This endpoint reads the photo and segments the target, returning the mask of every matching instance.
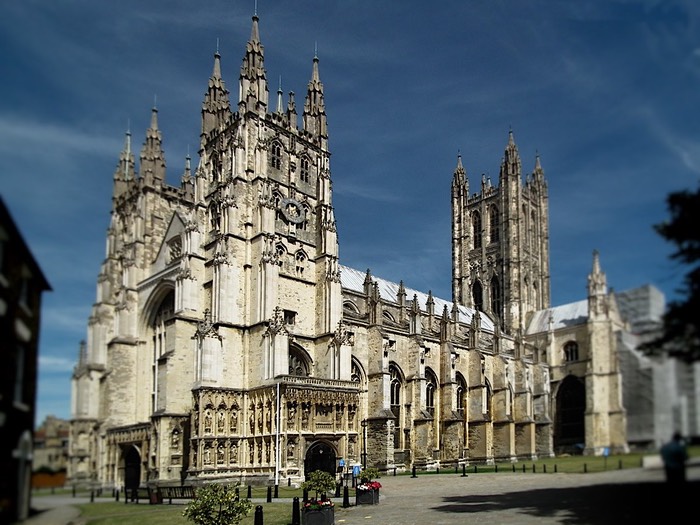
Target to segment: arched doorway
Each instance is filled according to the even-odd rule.
[[[556,402],[556,421],[554,439],[554,448],[557,453],[581,453],[585,445],[585,388],[583,380],[570,374],[562,382],[557,393]]]
[[[130,446],[124,453],[124,464],[125,468],[124,475],[125,490],[137,489],[140,485],[141,471],[141,459],[139,451],[135,446]]]
[[[327,443],[319,441],[310,446],[306,454],[304,464],[304,474],[307,478],[309,473],[318,470],[325,471],[335,476],[336,472],[336,454],[334,449]]]

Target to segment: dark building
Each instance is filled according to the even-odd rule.
[[[36,389],[41,302],[42,292],[51,290],[50,286],[19,231],[2,199],[0,197],[0,331],[3,347],[3,365],[0,369],[0,473],[0,525],[25,520],[29,513]]]

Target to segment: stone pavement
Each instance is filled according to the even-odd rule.
[[[657,468],[635,468],[597,473],[575,474],[551,473],[474,473],[419,474],[415,479],[408,475],[382,477],[379,504],[354,506],[354,497],[349,498],[353,506],[342,509],[342,498],[333,498],[336,503],[335,525],[432,525],[455,524],[524,525],[535,524],[599,525],[633,523],[637,525],[664,522],[683,511],[697,515],[700,502],[665,484],[663,469]],[[75,498],[68,495],[32,497],[33,507],[39,512],[21,525],[79,525],[83,523],[75,505],[89,502],[89,498]],[[700,495],[700,463],[692,463],[688,469],[688,485],[682,489],[684,493]],[[266,500],[252,500],[260,504]]]

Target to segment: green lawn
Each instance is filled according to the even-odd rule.
[[[525,475],[540,475],[554,472],[580,474],[610,470],[641,467],[643,454],[612,455],[608,457],[580,456],[572,456],[542,459],[534,461],[521,461],[517,463],[498,463],[494,465],[478,465],[455,470],[454,467],[441,469],[439,474],[449,474],[460,475],[464,472],[471,475],[480,473],[509,472],[521,473]],[[80,505],[82,516],[87,519],[87,525],[130,525],[135,522],[145,525],[186,525],[191,524],[182,515],[186,505],[180,503],[176,504],[150,505],[145,502],[138,504],[125,504],[122,499],[118,503],[108,493],[94,499],[95,503]],[[240,523],[244,525],[254,525],[256,505],[261,505],[265,525],[287,525],[292,522],[292,504],[275,502],[274,497],[270,503],[255,504],[248,516]],[[303,497],[303,490],[281,485],[278,489],[278,498]],[[254,487],[251,492],[251,498],[267,499],[267,487]],[[689,447],[690,457],[700,457],[700,447]],[[334,497],[336,504],[336,512],[342,512],[342,492],[340,498]],[[416,476],[425,476],[436,475],[435,471],[427,472],[417,471]],[[240,492],[241,497],[247,497],[247,487],[241,487]],[[44,490],[35,492],[38,495],[50,493]],[[351,502],[354,497],[354,491],[350,490]],[[412,471],[396,475],[412,475]]]

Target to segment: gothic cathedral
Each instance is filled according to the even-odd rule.
[[[483,178],[479,192],[472,194],[460,156],[452,180],[452,299],[443,299],[341,264],[333,206],[327,119],[318,58],[314,56],[300,120],[293,92],[270,101],[257,15],[240,70],[238,98],[232,106],[217,51],[202,107],[200,157],[193,171],[187,158],[179,187],[168,185],[157,110],[153,112],[136,168],[129,133],[116,170],[106,256],[97,278],[97,295],[73,377],[69,478],[75,483],[88,482],[104,487],[134,487],[144,484],[195,484],[212,480],[296,483],[314,469],[336,472],[340,464],[406,470],[533,459],[580,447],[590,454],[626,449],[625,420],[614,338],[622,326],[595,253],[587,300],[578,307],[550,308],[547,186],[539,158],[525,181],[512,131],[509,135],[496,187]]]

